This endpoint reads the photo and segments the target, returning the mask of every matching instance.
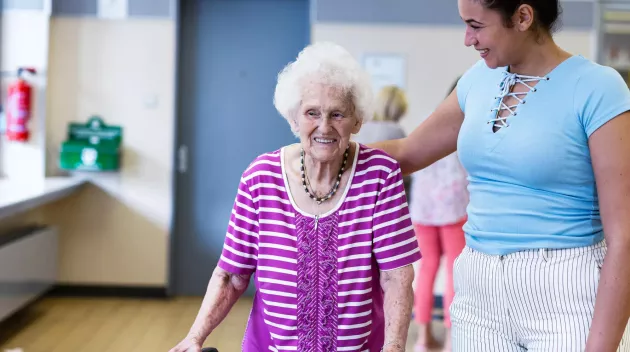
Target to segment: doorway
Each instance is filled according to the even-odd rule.
[[[221,253],[227,227],[241,174],[255,157],[296,141],[286,121],[278,114],[273,105],[273,95],[278,72],[310,42],[309,0],[180,0],[179,22],[178,79],[175,196],[171,255],[170,292],[176,295],[203,295]]]

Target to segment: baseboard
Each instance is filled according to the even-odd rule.
[[[50,297],[107,297],[130,298],[152,298],[156,299],[168,297],[167,288],[160,286],[124,286],[78,285],[59,284],[54,286],[46,295]]]

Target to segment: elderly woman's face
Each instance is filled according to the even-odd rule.
[[[321,162],[332,161],[342,156],[350,142],[351,134],[358,133],[361,124],[356,116],[352,99],[350,94],[337,88],[320,84],[309,84],[304,87],[302,99],[294,124],[294,129],[299,132],[300,141],[306,153],[316,160]]]

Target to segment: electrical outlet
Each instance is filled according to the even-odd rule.
[[[128,0],[98,0],[98,18],[115,19],[123,19],[127,17],[128,13]]]

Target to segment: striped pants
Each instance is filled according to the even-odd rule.
[[[453,274],[455,297],[450,309],[452,324],[452,343],[454,352],[474,351],[555,351],[584,351],[594,310],[594,306],[600,271],[606,251],[606,245],[603,241],[598,244],[581,248],[554,250],[536,250],[519,252],[503,256],[487,255],[466,247],[455,262]],[[628,326],[618,351],[630,351],[630,330]]]

